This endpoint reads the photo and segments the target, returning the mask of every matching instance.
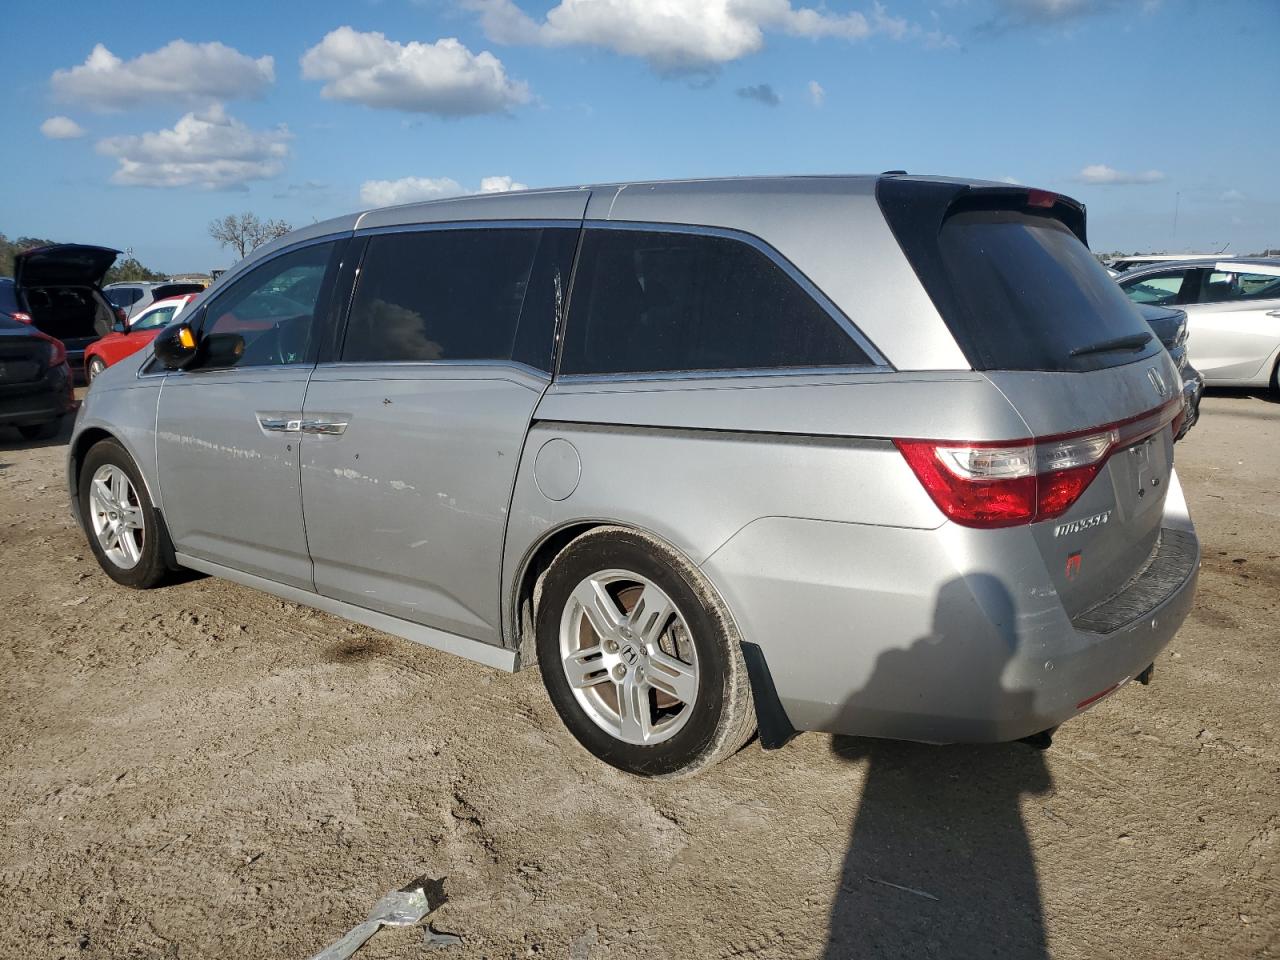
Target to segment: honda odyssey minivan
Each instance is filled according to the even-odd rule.
[[[225,578],[508,671],[534,664],[570,733],[598,758],[637,775],[689,775],[738,750],[755,731],[769,748],[806,729],[942,743],[1037,738],[1137,677],[1144,679],[1192,605],[1200,551],[1171,459],[1183,406],[1178,373],[1158,340],[1086,247],[1084,207],[1046,190],[941,178],[887,175],[620,184],[470,197],[376,210],[305,227],[262,248],[222,277],[149,347],[98,376],[78,416],[67,469],[74,510],[104,571],[123,585],[152,588],[179,566]]]

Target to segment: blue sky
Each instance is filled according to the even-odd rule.
[[[906,170],[1017,181],[1069,193],[1089,204],[1091,244],[1097,249],[1247,252],[1280,244],[1280,131],[1273,102],[1280,80],[1280,3],[1275,0],[886,0],[881,4],[827,0],[396,0],[332,2],[130,3],[127,17],[111,4],[10,1],[2,50],[9,83],[0,111],[8,135],[0,191],[0,232],[128,247],[146,264],[166,271],[207,270],[232,260],[205,233],[210,218],[246,210],[300,224],[382,202],[521,184],[532,186],[711,175]]]

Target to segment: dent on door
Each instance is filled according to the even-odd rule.
[[[501,643],[499,595],[501,552],[511,488],[530,416],[546,380],[509,366],[408,365],[394,369],[384,365],[347,365],[318,368],[309,386],[302,424],[316,423],[302,438],[302,490],[316,590],[323,595],[489,643]]]

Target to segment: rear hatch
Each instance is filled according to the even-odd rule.
[[[1085,213],[1079,203],[1046,191],[906,178],[881,179],[876,193],[892,230],[966,358],[1004,394],[1026,423],[1026,435],[957,443],[957,438],[899,444],[942,510],[955,521],[978,527],[1029,526],[1068,614],[1075,616],[1109,599],[1146,568],[1157,547],[1173,461],[1174,420],[1181,415],[1180,378],[1161,342],[1085,245]]]
[[[110,248],[76,244],[57,244],[25,251],[14,256],[15,279],[21,301],[25,304],[36,328],[64,342],[70,351],[77,353],[110,330],[113,319],[112,309],[101,293],[100,284],[119,252]]]

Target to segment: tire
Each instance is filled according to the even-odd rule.
[[[63,418],[59,417],[53,420],[38,424],[18,426],[17,429],[23,438],[30,441],[52,439],[60,433]]]
[[[152,504],[136,464],[122,446],[114,440],[102,440],[90,449],[81,468],[78,493],[82,523],[93,553],[106,574],[122,585],[138,589],[147,589],[162,584],[171,572],[166,560],[167,542],[162,520]],[[102,481],[106,487],[96,487],[95,481]]]
[[[95,356],[90,361],[87,367],[86,374],[87,383],[90,383],[106,369],[106,365],[102,359]]]
[[[542,577],[536,592],[535,628],[538,659],[549,697],[567,728],[586,750],[618,769],[644,777],[677,778],[695,775],[739,750],[755,731],[755,717],[747,671],[735,628],[721,602],[694,566],[662,542],[639,532],[615,526],[592,530],[566,545]],[[577,677],[576,687],[570,683],[569,670]],[[657,617],[642,614],[657,609]]]

